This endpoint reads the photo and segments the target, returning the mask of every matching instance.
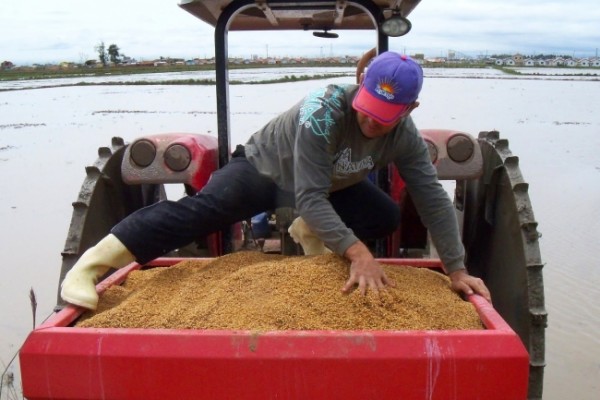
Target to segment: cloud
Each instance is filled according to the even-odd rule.
[[[124,54],[139,59],[150,59],[160,57],[209,57],[214,55],[213,28],[180,8],[176,0],[105,0],[101,2],[32,0],[25,2],[14,0],[1,0],[0,5],[0,58],[18,63],[33,62],[77,61],[87,57],[96,58],[94,47],[103,40],[106,45],[116,43]],[[551,1],[533,0],[525,2],[521,0],[423,0],[409,16],[414,28],[406,37],[390,39],[390,48],[411,53],[424,53],[428,55],[444,55],[451,49],[468,55],[489,54],[500,52],[551,53],[593,55],[600,46],[600,8],[595,0]],[[375,31],[353,31],[339,32],[341,38],[332,40],[314,38],[310,32],[231,32],[229,39],[229,55],[249,57],[254,54],[284,56],[359,55],[376,44]]]
[[[530,1],[526,2],[514,0],[502,1],[493,0],[475,1],[456,1],[424,0],[409,17],[413,22],[413,29],[407,41],[418,47],[444,49],[457,49],[471,53],[481,53],[486,51],[529,52],[544,53],[572,51],[592,53],[600,46],[600,33],[597,28],[600,21],[600,11],[595,0],[579,0],[571,2],[545,1]]]

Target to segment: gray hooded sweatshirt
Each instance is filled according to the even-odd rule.
[[[394,163],[403,179],[424,224],[429,231],[442,261],[448,273],[464,268],[464,248],[460,239],[457,220],[451,200],[438,181],[435,168],[431,162],[427,147],[410,116],[402,119],[392,132],[379,138],[368,138],[363,135],[358,124],[356,112],[352,107],[352,101],[358,90],[358,85],[331,85],[310,94],[286,112],[273,119],[259,131],[252,135],[245,147],[246,158],[262,174],[271,178],[281,189],[295,194],[296,207],[299,214],[326,245],[338,254],[343,255],[348,247],[359,240],[342,221],[328,200],[328,194],[364,180],[370,172],[387,167],[390,163]]]

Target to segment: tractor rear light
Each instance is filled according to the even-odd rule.
[[[181,144],[173,144],[167,148],[164,155],[164,159],[166,164],[171,170],[176,171],[182,171],[186,169],[189,165],[191,161],[191,154],[188,148]]]
[[[429,140],[425,140],[425,142],[427,146],[432,164],[436,162],[438,158],[438,150],[435,144]]]
[[[464,162],[468,160],[473,156],[474,152],[474,144],[472,140],[465,135],[461,134],[456,134],[449,139],[447,143],[447,151],[449,156],[453,161],[458,162]]]
[[[156,155],[156,147],[152,142],[148,140],[143,139],[137,141],[131,145],[131,151],[130,156],[133,163],[138,166],[143,168],[149,166],[153,161]]]

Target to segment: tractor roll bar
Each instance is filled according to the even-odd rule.
[[[258,6],[256,0],[233,0],[224,8],[220,14],[215,27],[215,58],[218,137],[219,168],[228,163],[231,149],[230,137],[228,67],[228,49],[227,38],[230,24],[238,14],[245,10]],[[388,37],[382,33],[379,27],[384,18],[384,9],[371,0],[351,0],[346,3],[359,8],[369,15],[373,22],[373,27],[377,32],[377,45],[378,53],[388,51]],[[338,3],[334,0],[276,0],[278,9],[287,9],[300,10],[304,8],[314,10],[317,6],[329,10]]]

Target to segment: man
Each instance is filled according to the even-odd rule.
[[[392,284],[363,241],[370,239],[385,237],[395,230],[400,222],[400,209],[390,197],[369,181],[368,174],[393,162],[398,169],[425,225],[428,229],[455,291],[467,294],[478,293],[490,301],[490,294],[483,281],[468,274],[464,264],[464,251],[453,206],[447,194],[439,183],[426,146],[409,115],[419,104],[417,100],[423,81],[422,68],[409,57],[392,52],[386,52],[373,59],[360,85],[330,85],[309,95],[290,109],[272,120],[250,138],[246,145],[236,150],[228,164],[213,173],[207,184],[198,194],[175,201],[164,201],[137,211],[116,225],[108,236],[84,253],[63,281],[61,295],[64,301],[95,310],[98,299],[94,286],[96,279],[111,267],[120,268],[135,260],[144,263],[191,242],[196,238],[222,229],[267,210],[283,206],[294,206],[305,225],[304,233],[314,236],[333,252],[342,255],[350,261],[350,276],[341,291],[347,293],[357,288],[364,294],[368,289],[378,291]]]

